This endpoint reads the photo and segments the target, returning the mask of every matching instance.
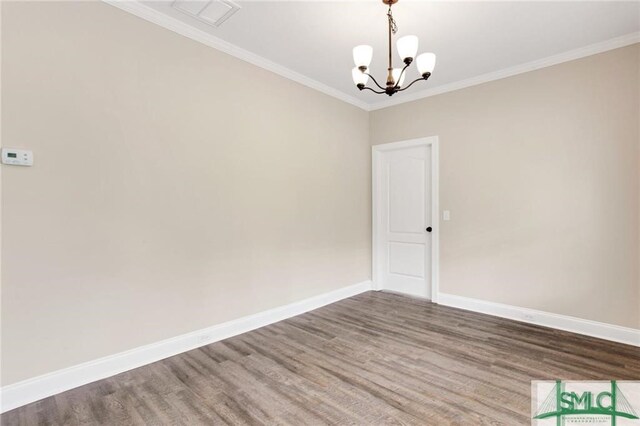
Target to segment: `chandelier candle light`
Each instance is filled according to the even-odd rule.
[[[416,57],[418,49],[418,38],[413,35],[402,36],[397,42],[398,53],[404,64],[404,68],[393,68],[392,55],[392,37],[397,31],[397,26],[390,7],[399,0],[382,0],[389,8],[387,13],[388,21],[388,73],[385,87],[383,87],[367,72],[372,59],[373,49],[370,45],[358,45],[353,50],[353,56],[356,67],[352,71],[353,80],[359,90],[366,89],[378,94],[386,94],[390,96],[398,92],[406,90],[418,81],[427,80],[431,75],[435,66],[436,58],[435,53],[423,53]],[[420,77],[404,87],[405,72],[415,58]],[[365,85],[370,77],[380,90],[376,90]]]

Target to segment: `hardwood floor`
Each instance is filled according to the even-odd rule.
[[[284,321],[51,397],[6,413],[1,417],[2,425],[155,425],[246,424],[311,425],[334,424],[367,425],[407,424],[414,425],[530,425],[530,380],[535,379],[640,379],[640,348],[629,346],[442,306],[390,293],[369,292]]]

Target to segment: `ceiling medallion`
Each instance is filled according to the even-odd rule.
[[[373,49],[370,45],[358,45],[353,50],[353,56],[356,67],[352,71],[353,80],[360,91],[366,89],[378,94],[386,94],[390,96],[398,92],[406,90],[418,81],[427,80],[431,75],[435,66],[436,58],[435,53],[422,53],[416,57],[418,49],[418,38],[413,35],[403,36],[397,40],[397,49],[400,57],[404,63],[404,68],[393,68],[392,57],[392,37],[397,33],[397,26],[392,14],[391,6],[399,0],[382,0],[384,4],[388,6],[387,16],[388,20],[388,73],[385,87],[382,86],[367,72],[372,59]],[[415,59],[420,77],[404,87],[404,82],[406,70]],[[365,86],[370,78],[380,90]]]

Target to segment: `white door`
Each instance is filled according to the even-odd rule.
[[[432,154],[433,144],[410,141],[411,143],[388,144],[384,146],[374,147],[374,182],[376,193],[374,197],[375,234],[374,249],[375,265],[374,278],[379,289],[403,293],[414,296],[431,299],[432,253],[433,224],[432,219]]]

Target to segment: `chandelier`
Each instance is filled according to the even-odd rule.
[[[435,66],[436,58],[435,53],[423,53],[416,57],[418,49],[418,38],[413,35],[403,36],[397,40],[397,50],[404,64],[404,68],[393,68],[392,53],[392,37],[397,31],[397,26],[392,14],[391,6],[399,0],[382,0],[383,3],[389,6],[387,14],[388,22],[388,72],[385,87],[381,86],[368,71],[373,56],[373,48],[368,45],[358,45],[353,50],[353,56],[356,67],[352,71],[352,79],[360,91],[366,89],[378,94],[386,94],[390,96],[398,92],[406,90],[418,81],[427,80],[431,75]],[[405,72],[415,59],[420,77],[404,87]],[[366,86],[369,77],[380,90]]]

